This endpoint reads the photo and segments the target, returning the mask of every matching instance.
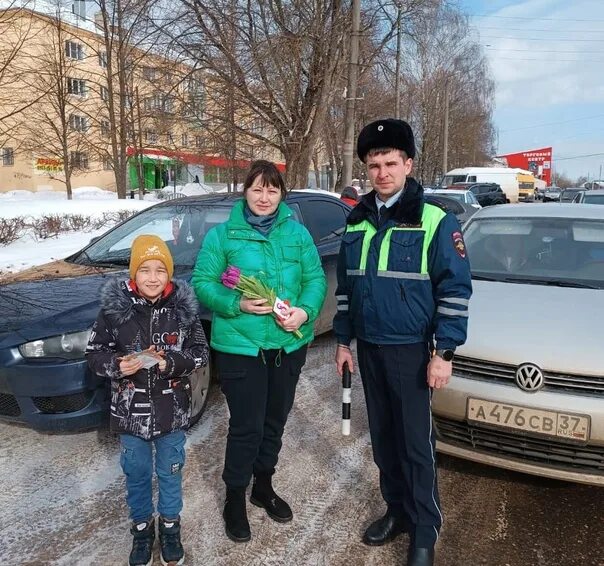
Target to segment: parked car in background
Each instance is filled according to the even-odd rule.
[[[435,390],[432,403],[438,448],[441,452],[487,464],[552,478],[604,485],[604,367],[602,363],[601,322],[604,318],[604,207],[563,204],[556,206],[536,204],[531,206],[515,205],[482,209],[464,226],[464,239],[471,262],[474,293],[471,299],[467,343],[457,349],[453,363],[453,376],[448,388]],[[563,336],[563,347],[553,347],[549,336]]]
[[[543,199],[542,197],[543,202],[559,202],[562,191],[562,189],[558,187],[546,187],[546,188],[543,194]]]
[[[582,190],[578,192],[575,196],[573,200],[574,203],[587,204],[596,204],[600,205],[604,204],[604,190],[600,189],[598,190]]]
[[[497,183],[479,183],[467,186],[467,190],[471,191],[476,198],[479,204],[483,207],[506,203],[509,202],[505,194]]]
[[[518,176],[520,174],[530,174],[530,172],[515,168],[503,167],[466,167],[451,170],[445,174],[440,183],[441,188],[460,183],[468,184],[472,183],[485,184],[489,184],[493,183],[500,186],[506,197],[506,202],[518,202],[520,183]]]
[[[564,202],[568,203],[573,202],[578,193],[582,192],[585,189],[579,188],[566,188],[561,191],[560,198],[560,202]]]
[[[448,189],[434,189],[430,191],[429,190],[430,194],[441,194],[448,197],[452,198],[462,203],[467,204],[478,209],[482,208],[473,192],[468,190],[460,189],[446,188]]]
[[[110,277],[127,275],[131,244],[136,236],[146,233],[156,234],[166,241],[173,254],[176,278],[189,280],[204,236],[210,228],[228,219],[233,204],[242,197],[240,193],[220,193],[170,200],[146,209],[94,240],[82,250],[63,260],[52,262],[1,279],[0,308],[2,315],[0,333],[0,420],[24,423],[41,430],[76,430],[96,427],[102,423],[107,401],[104,379],[91,373],[83,357],[91,328],[99,309],[99,288]],[[287,201],[296,219],[308,228],[319,251],[329,287],[324,307],[315,325],[318,334],[330,330],[335,310],[336,263],[347,216],[351,208],[333,196],[310,191],[288,193]],[[199,419],[205,406],[212,372],[211,368],[201,368],[191,376],[193,421]],[[201,315],[208,338],[211,332],[209,311],[201,309]]]
[[[461,201],[447,194],[439,193],[429,192],[425,194],[426,201],[437,205],[445,210],[454,214],[457,218],[461,226],[479,210],[472,205],[471,205]]]

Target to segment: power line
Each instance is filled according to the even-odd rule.
[[[574,21],[575,22],[584,22],[588,23],[597,22],[604,22],[604,19],[582,19],[560,18],[553,18],[535,17],[535,18],[504,16],[498,16],[483,14],[474,14],[470,13],[467,15],[474,17],[486,18],[505,19],[512,19],[528,21],[531,20],[545,21],[564,22]]]
[[[559,38],[546,39],[544,38],[536,38],[514,37],[493,36],[487,35],[483,36],[481,33],[481,39],[508,39],[522,41],[530,41],[567,42],[604,42],[604,39],[581,39]]]
[[[604,59],[562,59],[556,58],[555,63],[562,62],[588,63],[597,63],[604,62]],[[533,58],[511,57],[505,57],[493,56],[498,60],[521,61],[531,61],[550,62],[543,58]]]
[[[570,157],[554,157],[556,161],[569,160],[592,157],[600,156],[604,155],[604,151],[603,153],[598,153],[581,155]]]
[[[487,29],[491,30],[506,31],[504,32],[511,31],[534,32],[561,33],[567,34],[570,33],[596,33],[600,34],[604,33],[604,29],[600,30],[568,30],[566,29],[562,31],[558,29],[543,29],[521,28],[498,27],[494,26],[480,26],[480,30]]]
[[[504,51],[520,52],[537,53],[551,53],[574,54],[578,55],[587,54],[597,54],[604,53],[604,50],[596,51],[570,51],[548,50],[520,49],[510,48],[501,48],[485,47],[489,50]]]
[[[533,128],[544,126],[555,125],[585,120],[597,118],[604,116],[604,114],[598,114],[600,115],[589,116],[580,118],[561,121],[540,124],[525,126],[518,128],[511,129],[505,130],[501,130],[500,133],[504,133]]]

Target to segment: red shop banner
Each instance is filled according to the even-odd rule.
[[[535,177],[544,180],[549,187],[551,184],[552,160],[552,147],[542,148],[524,151],[523,152],[501,155],[497,157],[505,161],[507,166],[513,168],[520,168],[526,170],[531,171]]]

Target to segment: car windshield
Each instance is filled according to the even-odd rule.
[[[445,187],[451,185],[455,183],[459,183],[466,182],[467,178],[467,174],[463,174],[461,175],[446,175],[442,180],[440,186]]]
[[[587,204],[597,204],[601,205],[604,204],[604,194],[599,194],[595,195],[586,193],[584,196],[583,202]]]
[[[594,220],[555,218],[498,218],[494,219],[475,219],[468,227],[464,236],[474,278],[534,284],[604,288],[604,220]]]
[[[175,268],[190,268],[194,266],[203,238],[209,229],[227,220],[231,210],[230,206],[210,206],[197,204],[179,204],[175,202],[172,206],[153,207],[128,220],[71,258],[71,261],[81,264],[103,266],[127,266],[129,262],[131,243],[140,234],[153,234],[163,238],[173,255]]]
[[[444,191],[436,191],[436,194],[440,194],[444,195],[449,198],[451,198],[457,201],[462,203],[465,202],[464,194],[460,193],[456,193]]]

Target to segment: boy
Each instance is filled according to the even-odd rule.
[[[130,566],[151,565],[155,535],[154,509],[152,487],[153,461],[153,444],[155,448],[155,468],[158,479],[159,493],[158,507],[161,560],[164,565],[181,565],[185,559],[180,537],[180,512],[182,508],[182,470],[185,460],[185,433],[191,414],[191,386],[188,377],[194,370],[208,363],[208,347],[197,309],[198,302],[188,283],[172,281],[174,266],[170,252],[164,241],[154,235],[140,235],[133,241],[129,268],[130,280],[112,279],[101,290],[101,310],[93,327],[86,353],[90,370],[111,380],[111,430],[120,433],[121,451],[120,463],[126,478],[127,498],[132,526],[133,544],[129,559]]]

